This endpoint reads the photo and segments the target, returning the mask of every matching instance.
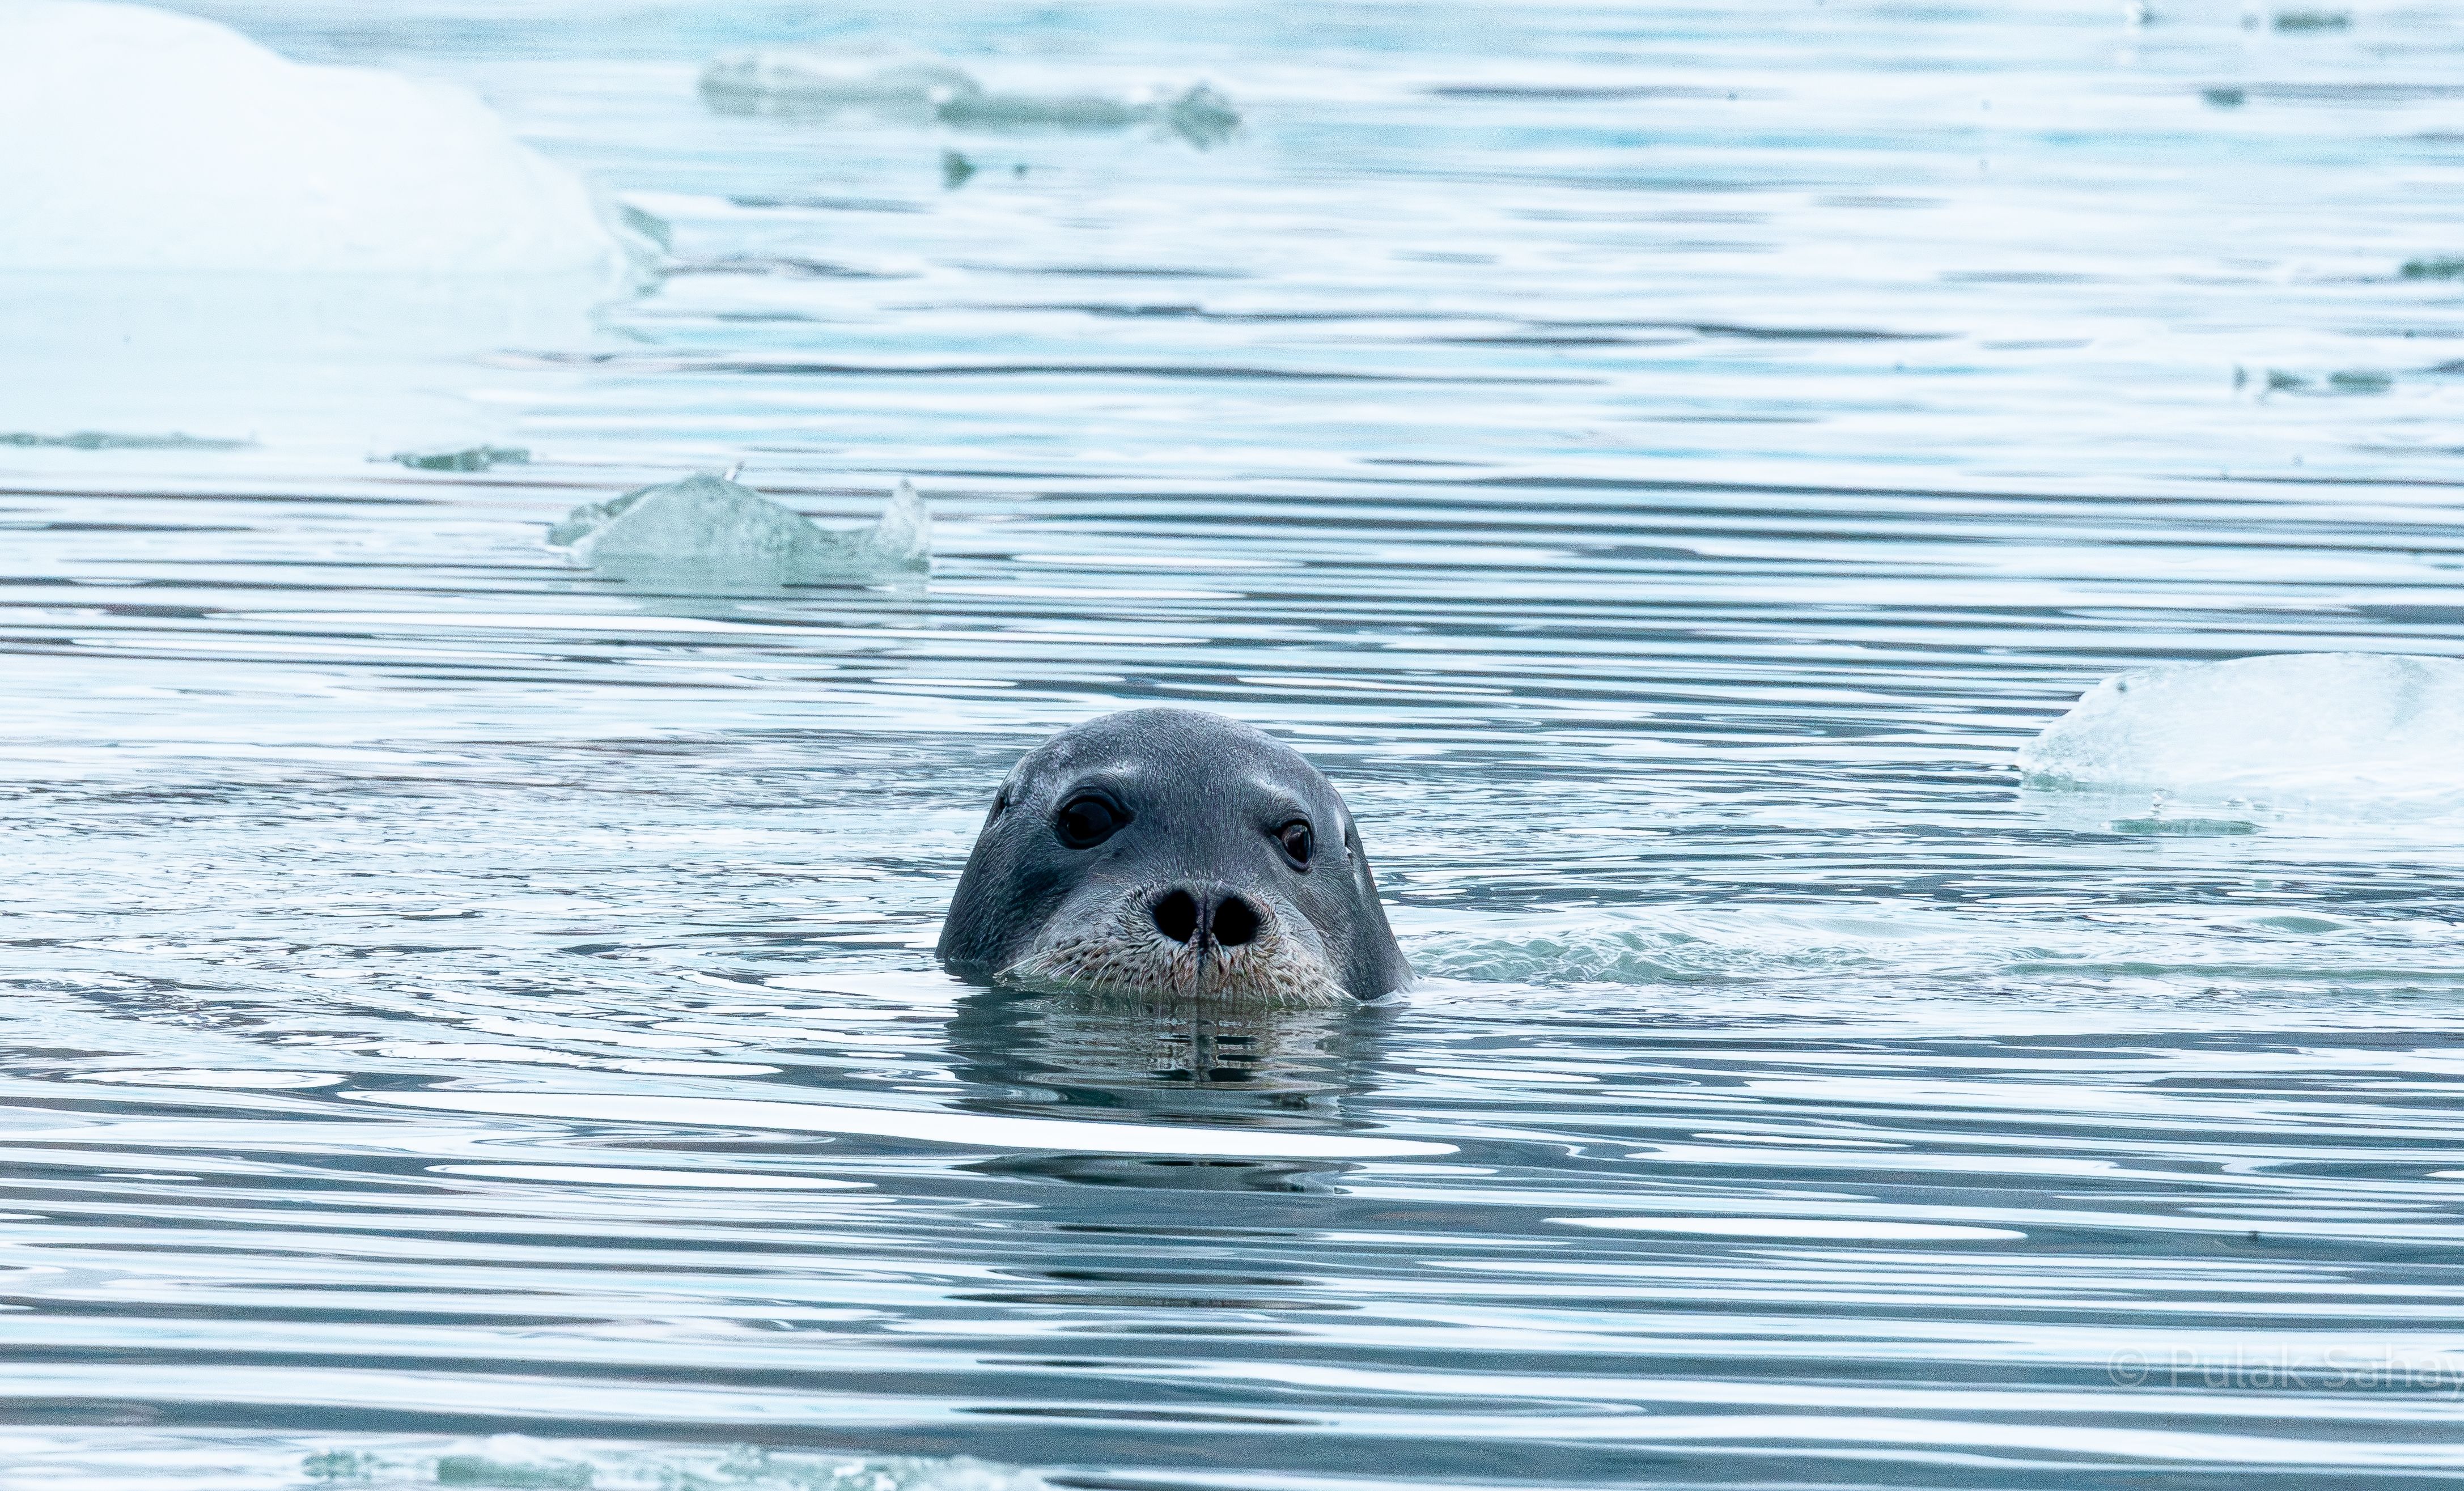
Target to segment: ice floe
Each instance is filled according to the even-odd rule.
[[[858,109],[928,121],[941,105],[957,99],[982,97],[981,84],[961,69],[927,55],[801,49],[734,53],[716,57],[706,66],[700,77],[700,94],[713,108],[731,114],[826,114]]]
[[[2412,796],[2464,791],[2464,660],[2372,653],[2321,653],[2268,656],[2131,671],[2104,680],[2019,751],[2016,765],[2040,784],[2255,793],[2273,796]]]
[[[1203,83],[1177,90],[1142,90],[1122,94],[1035,94],[990,90],[957,66],[931,55],[834,52],[808,49],[735,53],[712,60],[700,77],[701,95],[714,109],[732,114],[817,116],[859,112],[878,117],[980,129],[1118,129],[1147,124],[1203,148],[1226,141],[1238,128],[1241,117],[1229,98]]]
[[[579,179],[516,141],[501,121],[471,92],[376,69],[295,64],[221,24],[166,11],[87,0],[11,0],[0,6],[0,200],[8,203],[8,230],[0,235],[0,271],[234,271],[257,273],[509,274],[616,273],[627,257]]]
[[[0,0],[0,407],[27,458],[59,465],[206,457],[216,451],[343,456],[497,444],[509,432],[494,410],[468,398],[463,357],[506,345],[557,347],[587,339],[594,308],[627,286],[652,225],[635,214],[611,230],[580,179],[520,143],[470,92],[368,68],[297,65],[222,25],[167,11],[81,0]]]
[[[190,436],[180,433],[153,434],[87,430],[81,430],[59,434],[27,431],[0,432],[0,445],[20,447],[91,450],[225,450],[248,448],[252,441]]]
[[[528,448],[484,444],[396,452],[390,460],[408,469],[466,472],[487,471],[501,465],[527,464],[531,457]]]
[[[781,581],[891,575],[927,568],[931,549],[929,512],[910,482],[902,477],[877,523],[855,530],[830,530],[733,480],[706,472],[578,508],[549,532],[548,540],[597,567],[627,572],[687,570],[756,581]]]
[[[593,1488],[597,1491],[679,1491],[679,1487],[735,1491],[1039,1491],[1049,1483],[1032,1473],[970,1458],[889,1457],[866,1458],[770,1451],[751,1446],[644,1449],[504,1435],[442,1442],[406,1436],[363,1437],[327,1442],[279,1468],[267,1464],[264,1483],[294,1481],[290,1470],[320,1484],[559,1488]]]

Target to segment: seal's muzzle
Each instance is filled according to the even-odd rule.
[[[1026,957],[1001,972],[1001,982],[1036,987],[1064,986],[1094,994],[1258,1002],[1275,1005],[1325,1005],[1349,998],[1328,962],[1323,942],[1304,917],[1274,905],[1273,898],[1219,885],[1139,887],[1083,915],[1065,909]]]

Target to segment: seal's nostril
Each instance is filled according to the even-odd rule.
[[[1253,940],[1259,930],[1259,917],[1255,909],[1240,896],[1226,895],[1215,908],[1211,920],[1213,938],[1220,945],[1226,947],[1240,947]]]
[[[1174,942],[1189,942],[1197,932],[1199,922],[1199,910],[1195,898],[1186,889],[1175,889],[1157,900],[1153,909],[1153,918],[1158,930]]]

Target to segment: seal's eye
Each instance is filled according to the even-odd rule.
[[[1065,844],[1074,848],[1090,848],[1110,838],[1128,821],[1127,816],[1103,798],[1089,795],[1072,799],[1061,809],[1055,820],[1056,829]]]
[[[1311,858],[1313,844],[1311,827],[1306,820],[1294,820],[1276,830],[1275,837],[1288,857],[1298,866],[1306,867]]]

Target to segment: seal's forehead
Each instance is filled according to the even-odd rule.
[[[1088,721],[1047,740],[1020,762],[1011,778],[1025,788],[1064,779],[1101,772],[1129,780],[1164,779],[1193,784],[1247,781],[1305,797],[1331,791],[1322,777],[1296,752],[1255,729],[1219,715],[1190,710],[1152,709],[1118,713]]]

